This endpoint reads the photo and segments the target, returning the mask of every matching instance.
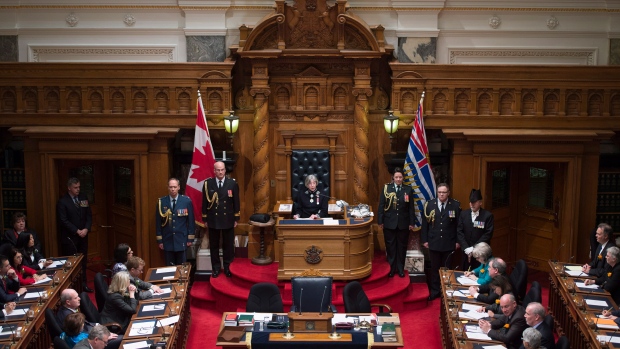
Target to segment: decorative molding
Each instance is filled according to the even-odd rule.
[[[131,27],[135,24],[136,21],[135,17],[131,14],[126,14],[124,18],[124,24],[125,22],[126,26]]]
[[[501,18],[495,15],[494,15],[490,18],[489,19],[489,26],[494,29],[497,29],[501,24]]]
[[[547,19],[546,23],[547,27],[551,30],[556,28],[559,24],[559,22],[556,17],[552,16],[551,16]]]
[[[79,20],[79,19],[72,11],[65,19],[68,24],[70,27],[74,27],[78,24]]]
[[[74,62],[78,61],[91,62],[105,61],[109,62],[118,61],[145,62],[143,61],[154,62],[174,62],[174,51],[175,47],[147,47],[137,48],[134,46],[125,48],[119,47],[44,47],[30,46],[30,61],[33,62]],[[146,55],[152,59],[145,59]],[[112,57],[117,55],[119,59]],[[154,58],[152,57],[159,57],[160,59]]]
[[[548,38],[601,38],[606,39],[615,33],[599,31],[586,32],[568,31],[555,31],[551,33],[547,30],[543,31],[533,30],[529,31],[523,30],[502,30],[501,33],[502,37],[511,38],[539,38],[543,37]],[[490,30],[441,30],[439,33],[439,37],[467,37],[474,38],[487,37],[498,38],[498,32]]]
[[[520,49],[511,48],[505,49],[483,48],[477,49],[469,49],[449,48],[449,64],[476,64],[482,62],[476,61],[469,62],[466,58],[496,58],[491,62],[485,60],[484,64],[506,64],[507,59],[515,58],[525,64],[557,64],[557,59],[562,57],[566,58],[570,58],[565,64],[595,65],[597,49],[593,48],[579,49],[570,48],[562,49],[532,49],[528,48]],[[527,58],[534,58],[536,62],[527,62]],[[546,58],[553,58],[549,63],[545,63]],[[514,61],[508,64],[516,64]]]

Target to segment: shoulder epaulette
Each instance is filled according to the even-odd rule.
[[[452,201],[459,203],[460,203],[460,201],[456,199],[452,199]]]

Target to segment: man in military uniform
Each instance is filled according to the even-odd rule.
[[[383,192],[380,196],[378,215],[378,223],[380,228],[383,228],[387,257],[390,268],[389,277],[393,277],[397,271],[400,277],[405,277],[404,268],[407,247],[409,236],[409,231],[413,229],[415,223],[414,198],[411,186],[403,185],[404,174],[400,168],[395,168],[393,176],[393,182],[384,185]]]
[[[457,242],[457,228],[458,218],[461,212],[460,206],[460,202],[449,197],[450,193],[448,184],[444,183],[440,183],[437,188],[437,198],[428,201],[425,205],[422,220],[422,228],[421,239],[423,246],[429,249],[430,260],[431,264],[431,278],[429,286],[429,300],[432,300],[440,296],[440,291],[439,268],[450,265],[449,258],[459,246]]]
[[[463,254],[461,266],[462,270],[472,270],[478,267],[480,264],[476,259],[471,256],[474,247],[477,243],[484,242],[490,245],[490,241],[492,237],[494,228],[494,217],[492,213],[482,208],[482,195],[479,189],[472,189],[470,196],[470,209],[462,211],[458,221],[457,236],[458,240],[463,250]]]
[[[209,178],[204,181],[203,190],[203,198],[202,213],[203,221],[207,224],[209,231],[209,240],[212,268],[212,277],[217,278],[221,269],[221,265],[219,256],[220,234],[222,238],[224,273],[228,278],[232,276],[229,267],[234,258],[234,229],[237,225],[240,218],[240,212],[239,189],[238,185],[234,179],[226,178],[226,171],[224,162],[216,162],[214,165],[215,178]]]
[[[166,265],[178,265],[186,262],[186,249],[194,243],[195,223],[193,209],[191,199],[187,196],[179,194],[180,185],[178,179],[174,178],[170,178],[168,182],[168,187],[169,195],[159,198],[156,210],[156,237],[159,248],[165,252],[165,261]]]

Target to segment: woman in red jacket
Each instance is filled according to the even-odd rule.
[[[38,281],[46,278],[46,275],[38,275],[35,270],[23,264],[23,257],[22,252],[15,248],[12,248],[9,257],[9,261],[12,269],[14,269],[19,280],[20,286],[24,286],[31,285]]]

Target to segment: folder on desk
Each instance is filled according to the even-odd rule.
[[[239,343],[241,339],[245,332],[245,327],[241,326],[225,326],[220,332],[217,337],[217,341],[220,342]]]

